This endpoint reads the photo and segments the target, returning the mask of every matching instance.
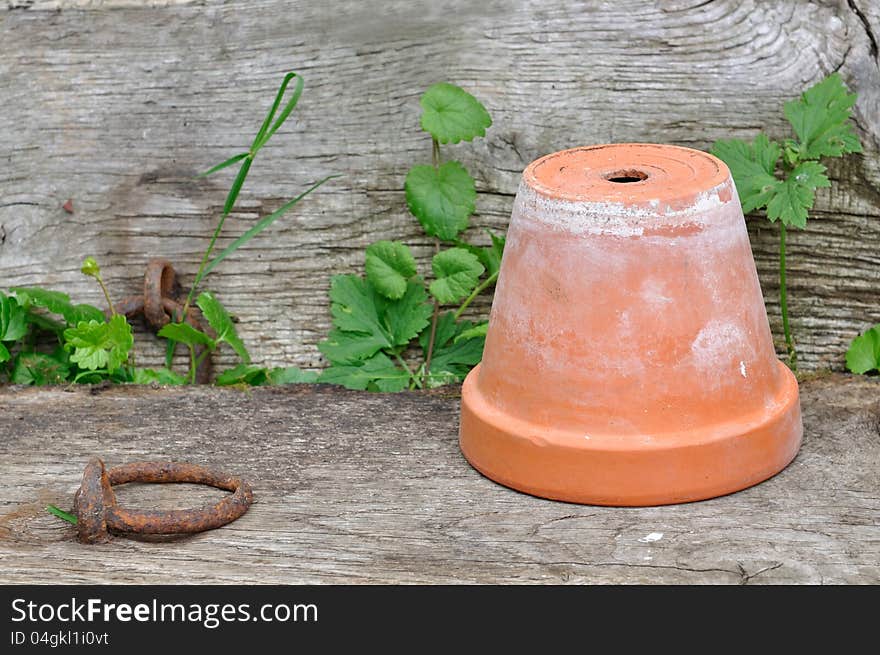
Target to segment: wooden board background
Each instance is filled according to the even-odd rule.
[[[667,142],[704,149],[719,137],[750,137],[763,126],[776,138],[788,136],[781,103],[828,73],[838,70],[860,95],[855,117],[866,153],[831,165],[834,188],[821,191],[808,229],[791,235],[790,299],[803,365],[840,368],[850,338],[880,319],[880,58],[880,4],[872,0],[677,0],[426,2],[372,0],[368,2],[252,0],[225,3],[115,0],[3,0],[0,13],[0,285],[41,284],[65,290],[80,300],[101,304],[99,291],[77,271],[84,255],[96,255],[117,298],[137,291],[144,263],[151,256],[167,256],[190,281],[231,182],[231,174],[195,181],[193,174],[247,147],[285,70],[303,73],[307,87],[295,117],[257,158],[224,242],[323,175],[343,174],[217,270],[207,283],[240,319],[240,330],[258,362],[322,366],[316,346],[329,327],[327,295],[330,273],[360,271],[365,246],[377,238],[399,238],[413,245],[425,273],[430,247],[407,212],[401,186],[408,166],[430,160],[430,143],[418,128],[418,96],[431,82],[448,79],[470,90],[485,103],[495,120],[486,140],[445,149],[445,156],[460,158],[476,176],[479,194],[472,234],[485,240],[481,227],[505,227],[521,170],[535,157],[573,145],[625,141]],[[774,333],[781,334],[776,300],[776,229],[759,216],[748,221]],[[158,363],[160,349],[148,339],[139,341],[139,363]],[[60,209],[72,197],[73,215]],[[473,308],[485,313],[488,299]]]
[[[429,393],[375,394],[308,385],[242,391],[208,387],[186,389],[121,386],[70,389],[0,388],[0,583],[619,583],[744,584],[778,583],[879,584],[880,576],[880,499],[879,380],[835,374],[801,383],[805,433],[802,451],[790,466],[774,478],[742,492],[702,502],[655,508],[588,507],[539,499],[506,489],[481,476],[466,463],[458,448],[459,391],[453,386]],[[256,503],[242,518],[223,528],[193,536],[136,540],[119,538],[98,547],[78,544],[72,527],[43,511],[48,502],[69,509],[88,457],[99,454],[111,466],[141,459],[184,460],[215,466],[246,477],[254,487]],[[217,500],[219,493],[188,485],[127,485],[117,489],[120,503],[135,508],[197,506]]]

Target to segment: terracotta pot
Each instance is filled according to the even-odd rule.
[[[526,168],[515,202],[482,361],[468,376],[463,386],[460,443],[464,455],[475,468],[497,482],[534,495],[573,502],[604,505],[657,505],[709,498],[752,486],[782,470],[796,455],[803,435],[797,381],[776,356],[741,208],[727,166],[709,154],[681,147],[641,144],[619,144],[571,149],[541,158]]]

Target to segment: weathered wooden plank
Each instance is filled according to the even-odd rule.
[[[877,243],[880,236],[880,66],[877,52],[880,10],[871,0],[800,2],[777,0],[550,2],[288,2],[279,0],[186,4],[158,1],[141,8],[125,0],[11,1],[0,15],[0,157],[0,285],[43,284],[63,288],[84,301],[101,303],[100,292],[77,272],[84,254],[98,256],[117,297],[135,292],[145,260],[156,255],[170,257],[190,280],[224,198],[230,175],[196,181],[191,175],[246,146],[284,70],[295,69],[306,75],[307,88],[295,118],[260,155],[229,227],[232,236],[325,173],[344,174],[219,268],[208,283],[241,319],[240,327],[258,362],[316,367],[323,363],[315,346],[329,328],[326,293],[331,273],[360,270],[364,247],[376,237],[401,238],[414,245],[425,273],[431,248],[407,213],[401,187],[408,166],[429,160],[429,144],[418,129],[418,95],[430,83],[445,78],[466,86],[485,102],[496,121],[485,140],[446,149],[447,156],[460,157],[476,176],[480,193],[473,231],[505,227],[521,169],[535,157],[570,145],[615,141],[661,141],[702,148],[725,136],[749,137],[763,125],[777,138],[787,135],[780,105],[826,73],[839,69],[860,95],[856,118],[867,152],[831,166],[836,187],[820,191],[810,228],[791,235],[790,300],[805,365],[840,367],[847,343],[859,330],[880,320]],[[775,281],[776,231],[761,218],[752,218],[751,234],[774,329],[780,333]],[[139,362],[158,363],[162,350],[148,339],[140,341]],[[67,215],[60,206],[72,197],[76,213]],[[86,10],[34,11],[74,6]]]
[[[258,388],[247,393],[213,388],[159,389],[144,387],[62,390],[0,389],[0,582],[435,583],[880,583],[880,441],[878,435],[880,381],[873,379],[832,376],[803,383],[802,396],[806,434],[802,451],[793,464],[777,477],[743,492],[704,502],[657,508],[598,508],[540,500],[498,486],[468,467],[457,448],[458,400],[456,390],[390,395],[349,392],[327,387]],[[74,541],[73,528],[42,511],[47,502],[69,507],[86,459],[102,454],[110,465],[142,458],[188,459],[246,474],[254,486],[257,502],[243,518],[220,530],[165,542],[116,539],[108,545],[84,546]],[[168,486],[122,490],[119,498],[131,505],[177,507],[207,496],[199,488]]]

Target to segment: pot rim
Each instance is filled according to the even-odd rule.
[[[576,147],[546,155],[530,163],[522,174],[523,183],[545,198],[580,203],[600,203],[604,206],[617,203],[631,207],[646,206],[655,207],[665,205],[672,209],[684,209],[693,205],[700,197],[716,192],[722,202],[730,199],[722,190],[732,180],[729,170],[724,162],[709,153],[682,146],[645,143],[613,143]]]

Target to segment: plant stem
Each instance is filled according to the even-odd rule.
[[[100,275],[97,275],[96,278],[102,290],[109,307],[112,316],[116,316],[116,313],[107,288],[104,283]]]
[[[416,375],[412,369],[402,357],[399,353],[394,353],[394,356],[397,361],[406,371],[410,375],[411,382],[415,382],[415,384],[421,388],[421,385],[418,380]]]
[[[429,345],[424,367],[423,384],[427,388],[430,372],[430,366],[433,354],[435,340],[440,306],[435,297],[434,302]],[[440,162],[440,149],[438,140],[432,137],[432,163],[435,169],[439,168]],[[435,254],[440,253],[440,242],[438,238],[435,241]]]
[[[196,369],[200,366],[206,357],[210,355],[213,349],[206,348],[198,357],[195,362]]]
[[[188,376],[189,380],[189,384],[195,384],[196,368],[197,367],[194,347],[188,344],[187,344],[189,349],[191,366],[189,375]]]
[[[430,336],[428,351],[426,357],[424,369],[423,385],[427,388],[429,379],[430,367],[433,354],[440,307],[439,301],[435,297],[434,302]],[[440,252],[440,243],[438,239],[435,242],[435,254]]]
[[[85,370],[76,375],[72,383],[78,383],[80,379],[89,375],[96,374],[105,374],[109,375],[110,371],[106,369]]]
[[[219,221],[201,261],[198,271],[192,286],[187,296],[182,313],[185,316],[191,304],[192,298],[203,275],[203,272],[209,260],[227,217],[229,213],[224,213]]]
[[[474,289],[454,314],[454,318],[458,320],[469,305],[478,295],[496,281],[499,272],[495,272]]]
[[[787,349],[790,369],[794,372],[797,372],[797,355],[789,321],[787,294],[786,269],[786,228],[784,223],[780,222],[780,254],[779,259],[780,303],[785,341]]]

